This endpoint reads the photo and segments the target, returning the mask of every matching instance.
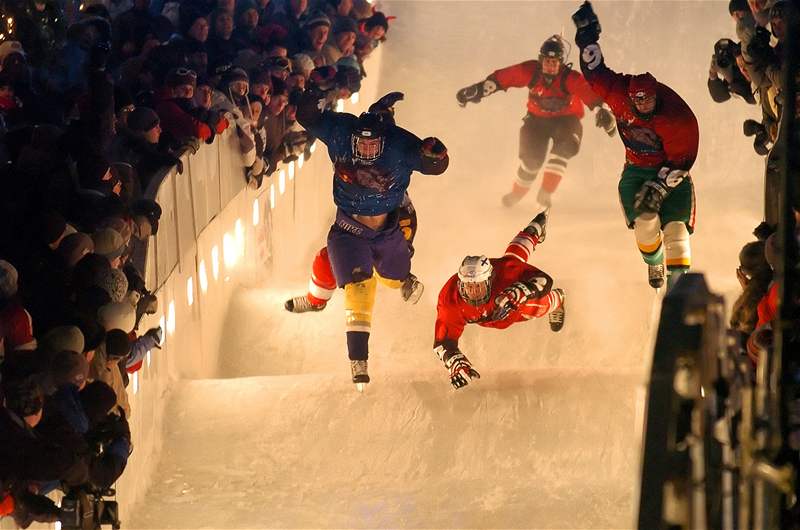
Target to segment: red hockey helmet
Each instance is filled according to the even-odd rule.
[[[632,76],[629,82],[628,89],[628,94],[636,110],[639,114],[647,116],[653,113],[656,104],[658,83],[654,76],[648,72]]]
[[[658,83],[654,76],[648,72],[631,76],[628,87],[628,93],[630,98],[634,100],[638,99],[655,98],[657,93],[657,87]]]

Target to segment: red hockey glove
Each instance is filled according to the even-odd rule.
[[[470,362],[463,353],[459,352],[445,360],[445,366],[449,371],[451,385],[456,389],[466,386],[471,380],[480,378],[480,374],[473,368]]]

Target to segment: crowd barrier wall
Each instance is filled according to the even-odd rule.
[[[163,211],[158,232],[135,256],[148,288],[159,296],[159,313],[144,318],[139,332],[160,324],[164,330],[162,349],[149,352],[140,371],[132,375],[128,391],[132,409],[130,421],[134,450],[125,472],[116,486],[123,528],[134,504],[145,493],[165,442],[165,413],[170,387],[183,378],[212,378],[218,375],[221,337],[229,303],[234,292],[253,272],[298,265],[298,257],[287,251],[298,238],[320,237],[332,221],[334,208],[331,197],[331,165],[324,144],[315,142],[313,156],[283,165],[257,190],[247,188],[236,133],[229,129],[211,145],[202,145],[196,154],[182,157],[183,174],[172,168],[160,179],[156,179],[146,193],[159,203]],[[365,66],[369,74],[362,82],[361,91],[353,97],[339,102],[339,109],[358,114],[378,97],[381,57],[378,48]]]

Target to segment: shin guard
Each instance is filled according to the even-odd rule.
[[[668,222],[664,227],[663,232],[665,251],[665,257],[667,269],[671,271],[684,271],[688,270],[691,264],[691,260],[690,235],[684,222],[678,221]]]
[[[374,304],[377,280],[375,276],[369,278],[360,282],[345,284],[345,296],[346,331],[369,332],[371,327],[371,317]]]
[[[313,262],[311,277],[309,281],[307,298],[313,305],[320,305],[331,299],[336,288],[336,281],[333,274],[328,253],[327,246],[318,252]]]
[[[642,255],[644,261],[649,265],[657,265],[663,263],[664,256],[660,224],[660,217],[656,214],[641,214],[635,219],[634,226],[634,231],[638,247]]]

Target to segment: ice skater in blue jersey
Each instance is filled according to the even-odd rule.
[[[413,171],[433,175],[443,174],[449,163],[446,146],[434,136],[422,140],[408,131],[395,125],[390,113],[373,111],[382,108],[390,109],[402,95],[396,92],[383,97],[369,112],[359,115],[324,110],[325,92],[333,88],[335,72],[331,67],[321,67],[312,72],[309,88],[298,106],[297,119],[300,124],[326,145],[334,166],[333,195],[337,210],[336,219],[328,234],[327,248],[337,285],[345,289],[346,335],[353,382],[359,384],[370,382],[367,367],[368,345],[377,280],[393,288],[404,287],[404,291],[420,290],[422,286],[410,272],[410,247],[398,225],[398,211],[401,206]]]

